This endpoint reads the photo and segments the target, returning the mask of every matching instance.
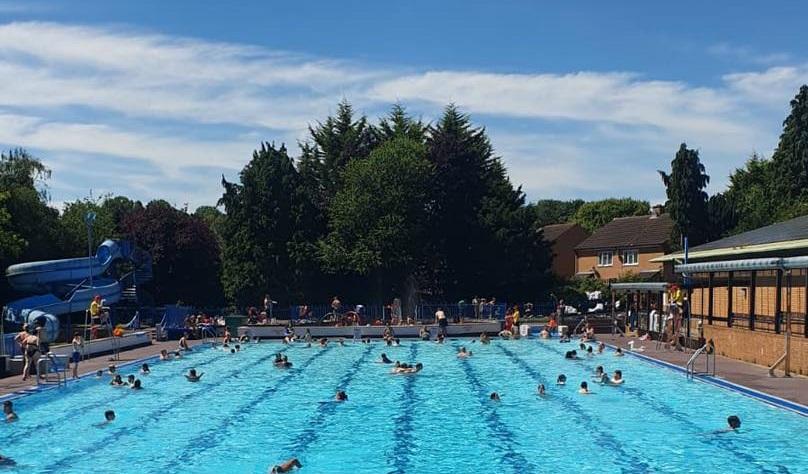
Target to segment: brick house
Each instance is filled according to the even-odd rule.
[[[605,280],[615,280],[630,274],[634,274],[645,280],[659,280],[663,281],[672,276],[671,265],[664,266],[662,262],[652,261],[656,258],[664,256],[671,248],[670,244],[675,224],[668,215],[661,212],[661,208],[656,207],[650,215],[616,218],[596,231],[589,237],[575,247],[576,277],[593,277]]]
[[[541,234],[543,239],[550,244],[553,256],[552,271],[557,278],[566,280],[571,278],[576,274],[575,255],[575,247],[589,237],[589,233],[579,225],[574,223],[557,224],[548,225],[541,228]]]

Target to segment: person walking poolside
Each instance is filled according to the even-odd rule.
[[[72,364],[72,374],[74,379],[78,379],[78,369],[79,363],[81,359],[81,353],[84,346],[84,342],[81,336],[78,332],[75,332],[73,338],[71,342],[72,348],[71,358],[70,360]]]
[[[446,335],[446,329],[448,325],[448,321],[444,312],[440,306],[435,313],[435,322],[439,327],[439,334]]]
[[[24,341],[24,348],[23,346],[25,362],[22,381],[28,380],[32,367],[35,371],[35,365],[40,349],[40,340],[39,335],[41,331],[41,328],[37,328],[34,332],[34,334],[29,334]]]

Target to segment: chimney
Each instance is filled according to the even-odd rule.
[[[664,211],[664,206],[660,204],[656,204],[651,207],[650,212],[651,218],[656,218],[660,216],[661,216]]]

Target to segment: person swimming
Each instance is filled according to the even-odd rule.
[[[13,403],[10,399],[3,402],[3,411],[5,418],[5,422],[11,423],[19,420],[18,415],[14,411],[13,407]]]
[[[235,350],[236,352],[240,352],[241,348],[241,345],[240,344],[236,344],[235,346]]]
[[[170,357],[166,349],[162,349],[160,352],[160,356],[159,359],[163,361],[170,360]]]
[[[573,360],[578,359],[577,352],[576,350],[570,350],[572,351],[567,351],[565,354],[565,359],[568,359]]]
[[[135,381],[136,379],[135,375],[131,374],[127,376],[127,383],[128,385],[132,385]]]
[[[596,380],[601,380],[605,372],[603,366],[599,365],[600,366],[597,366],[592,378]]]
[[[559,374],[557,378],[557,380],[556,384],[559,385],[565,385],[567,380],[567,378],[565,374]]]
[[[413,374],[419,372],[423,369],[423,364],[419,362],[413,366],[403,363],[396,362],[397,365],[392,369],[392,373],[397,374]]]
[[[389,364],[393,363],[393,361],[389,359],[387,355],[384,353],[382,353],[380,359],[379,363]]]
[[[104,414],[105,419],[105,423],[109,423],[115,420],[116,419],[116,415],[114,411],[112,410],[106,410]]]
[[[616,350],[614,355],[620,357],[620,356],[624,356],[624,354],[621,348],[618,347]]]
[[[544,397],[546,394],[546,389],[544,384],[539,384],[538,389],[537,387],[538,395]]]
[[[620,370],[615,370],[611,379],[608,379],[608,383],[611,385],[620,385],[624,383],[624,380],[622,376],[622,371]]]
[[[605,347],[605,343],[601,342],[599,342],[597,352],[598,354],[602,354],[604,352],[606,345]]]
[[[197,373],[196,369],[192,368],[190,368],[188,374],[185,375],[186,379],[190,382],[199,382],[204,374],[205,373],[197,374]]]
[[[460,347],[459,351],[457,353],[457,357],[460,358],[466,358],[470,356],[472,354],[471,353],[467,351],[465,347]]]
[[[578,393],[581,394],[586,394],[584,395],[593,394],[589,390],[587,382],[583,381],[582,380]]]
[[[490,339],[486,332],[482,332],[479,338],[480,343],[483,344],[490,344]]]
[[[121,375],[116,373],[110,383],[110,385],[115,386],[122,386],[127,385],[127,383],[123,381]]]
[[[319,341],[320,348],[321,347],[326,347],[328,344],[328,339],[326,338],[321,338]]]
[[[736,415],[730,415],[727,419],[727,427],[723,429],[714,431],[709,434],[719,434],[736,431],[741,428],[741,422],[740,418]]]
[[[591,357],[594,356],[593,349],[593,347],[592,346],[588,346],[586,352],[587,357]]]
[[[500,395],[496,392],[492,392],[489,397],[491,401],[499,401],[501,400]]]
[[[583,351],[587,350],[586,349],[586,344],[583,342],[582,341],[579,345],[579,349]]]
[[[339,402],[343,402],[348,400],[347,392],[340,390],[338,392],[337,390],[335,397],[335,401]]]
[[[303,467],[297,458],[293,458],[281,463],[274,466],[269,470],[270,474],[283,473],[289,472],[294,469]]]
[[[2,455],[0,455],[0,466],[15,466],[16,462],[12,459]]]
[[[108,367],[108,372],[111,376],[112,375],[116,374],[117,369],[115,365],[116,364],[109,364]]]
[[[149,363],[143,363],[141,367],[140,372],[141,374],[146,375],[150,374],[150,368],[148,364]]]
[[[130,388],[134,390],[140,390],[143,388],[140,380],[139,379],[135,379]]]

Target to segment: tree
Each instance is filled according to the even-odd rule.
[[[225,191],[219,202],[225,209],[225,218],[221,228],[224,242],[224,266],[223,283],[228,299],[240,306],[254,305],[263,300],[264,294],[268,293],[277,300],[289,302],[304,295],[311,281],[306,279],[307,261],[301,253],[303,248],[314,244],[307,220],[309,210],[314,207],[305,201],[306,195],[301,186],[301,179],[284,145],[278,148],[269,143],[263,143],[240,174],[240,183],[232,183],[222,180]]]
[[[572,221],[577,223],[590,233],[619,217],[639,216],[648,214],[650,207],[648,201],[637,200],[630,198],[611,198],[603,200],[587,202],[579,206],[572,218]]]
[[[548,199],[542,199],[533,204],[528,205],[528,207],[535,217],[537,227],[542,227],[548,225],[570,222],[579,208],[585,204],[585,201],[578,199],[567,201]]]
[[[736,227],[738,221],[735,207],[732,202],[725,193],[717,193],[709,198],[707,205],[707,213],[709,225],[707,231],[707,241],[713,241],[725,237]]]
[[[25,240],[15,233],[10,227],[11,216],[6,208],[5,203],[9,197],[8,192],[0,192],[0,262],[10,261],[16,258],[22,251],[26,244]]]
[[[353,108],[345,99],[338,106],[336,115],[327,117],[325,121],[309,127],[310,142],[301,145],[303,153],[301,161],[306,172],[311,174],[308,184],[312,185],[320,209],[326,209],[340,187],[340,174],[351,160],[367,157],[374,146],[373,132],[365,116],[355,119]]]
[[[201,219],[174,208],[167,201],[156,200],[150,202],[145,208],[137,209],[126,217],[124,227],[128,234],[139,247],[150,253],[153,264],[153,279],[145,285],[158,303],[181,303],[205,306],[218,305],[222,303],[220,248],[213,233]]]
[[[217,238],[221,245],[222,241],[222,229],[226,217],[224,213],[214,206],[200,206],[194,211],[194,216],[198,217],[207,225]]]
[[[103,241],[114,236],[116,227],[113,215],[101,205],[102,199],[86,198],[66,203],[60,218],[67,254],[72,255],[87,255],[88,235],[85,219],[88,212],[93,212],[96,216],[93,226],[93,240],[90,247],[94,250]]]
[[[708,196],[705,190],[710,178],[706,173],[704,165],[700,162],[698,150],[688,149],[686,144],[682,143],[671,164],[671,171],[669,175],[660,169],[659,173],[666,188],[667,201],[665,206],[676,226],[677,234],[688,237],[690,245],[697,245],[706,241],[709,237],[707,205],[708,201]]]
[[[387,141],[366,159],[350,162],[344,172],[344,185],[333,200],[329,223],[330,232],[321,244],[321,254],[326,268],[333,272],[353,272],[369,278],[376,290],[376,301],[380,303],[393,295],[393,291],[403,289],[407,278],[411,276],[422,261],[423,243],[426,239],[426,216],[429,181],[431,166],[425,157],[425,149],[422,144],[402,136]],[[405,295],[405,302],[411,298]]]
[[[425,143],[427,136],[428,126],[420,120],[416,120],[407,114],[405,108],[399,104],[395,104],[389,114],[381,119],[379,125],[371,129],[376,145],[380,144],[386,141],[398,138],[406,138],[417,143]]]
[[[784,122],[784,126],[778,146],[772,157],[776,177],[775,186],[784,200],[795,199],[808,200],[808,85],[803,85],[794,99],[790,102],[791,112]]]

